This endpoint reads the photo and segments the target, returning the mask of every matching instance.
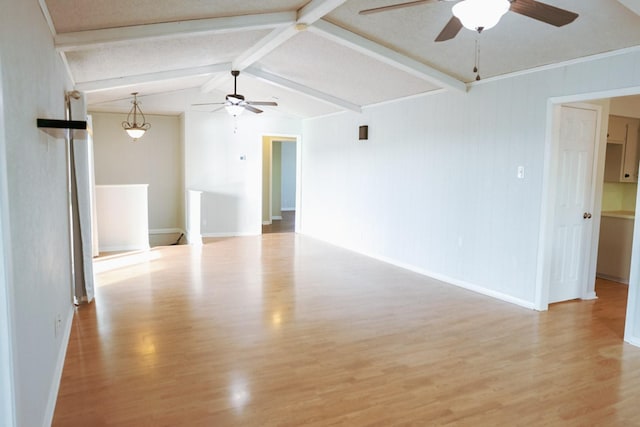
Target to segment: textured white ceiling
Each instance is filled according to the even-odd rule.
[[[265,30],[236,33],[231,33],[211,35],[184,36],[166,40],[138,41],[106,47],[68,52],[67,57],[76,82],[85,82],[129,75],[134,75],[229,62],[257,42],[269,32]]]
[[[304,0],[151,0],[48,0],[46,3],[57,32],[61,33],[97,29],[123,27],[125,26],[206,18],[244,15],[262,13],[279,12],[299,9],[308,2]]]
[[[393,1],[352,0],[327,16],[327,20],[408,55],[466,81],[471,81],[475,76],[472,71],[474,61],[475,41],[479,40],[481,61],[484,78],[553,63],[640,44],[640,18],[616,1],[604,0],[552,0],[545,3],[580,13],[578,19],[569,25],[559,28],[510,12],[503,17],[497,26],[478,35],[474,32],[463,28],[454,40],[437,43],[433,41],[451,17],[452,2],[444,1],[369,15],[358,15],[358,10],[394,3]]]
[[[443,1],[369,15],[358,15],[359,10],[406,1],[400,0],[46,0],[45,14],[50,13],[56,34],[56,42],[69,66],[71,77],[81,90],[87,90],[90,107],[97,109],[115,108],[128,93],[137,91],[154,98],[153,108],[165,112],[183,111],[202,98],[221,96],[232,91],[232,81],[228,74],[232,67],[244,71],[240,78],[242,93],[249,99],[278,97],[282,114],[310,117],[347,109],[358,111],[360,107],[444,88],[448,90],[464,90],[465,84],[474,81],[473,67],[477,40],[480,48],[480,73],[486,78],[640,45],[640,17],[622,4],[637,0],[546,0],[548,4],[574,11],[580,15],[576,21],[564,27],[557,28],[511,12],[507,13],[496,27],[480,34],[464,29],[452,40],[435,44],[433,40],[451,17],[452,1]],[[66,51],[63,37],[71,37],[88,42]],[[216,24],[202,19],[223,18],[232,29],[216,30]],[[294,31],[296,13],[310,28],[305,32]],[[269,21],[271,14],[285,12],[278,22]],[[252,20],[263,18],[266,24],[257,28]],[[173,105],[159,105],[164,102],[171,104],[183,97],[193,98]],[[180,26],[158,28],[157,23],[173,23]],[[111,32],[89,30],[117,29]],[[178,97],[176,91],[185,92]]]
[[[359,105],[367,105],[391,99],[405,97],[412,94],[434,90],[438,87],[421,80],[380,62],[308,32],[301,32],[274,51],[257,65],[268,71],[337,97],[347,99]]]

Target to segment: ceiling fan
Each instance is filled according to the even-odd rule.
[[[206,103],[192,104],[192,106],[217,105],[223,105],[218,109],[225,108],[229,114],[235,117],[239,115],[245,110],[255,113],[261,113],[264,111],[254,107],[257,106],[277,106],[277,102],[265,101],[247,101],[243,95],[237,93],[237,78],[240,73],[238,70],[232,70],[231,73],[234,78],[234,93],[226,95],[225,102],[215,103]]]
[[[509,11],[558,27],[566,25],[574,21],[580,15],[576,13],[534,0],[419,0],[362,10],[358,13],[364,15],[420,5],[445,1],[456,2],[452,9],[453,15],[435,40],[437,42],[453,39],[463,27],[481,32],[495,25],[503,14]],[[496,6],[496,15],[488,18],[488,24],[482,24],[480,15],[485,13],[489,6]]]

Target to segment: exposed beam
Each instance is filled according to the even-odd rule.
[[[294,25],[283,28],[278,28],[274,30],[268,35],[259,41],[253,46],[235,59],[232,64],[234,70],[241,70],[249,66],[258,61],[295,35],[297,31]]]
[[[346,2],[348,0],[312,0],[298,11],[297,22],[300,23],[310,25],[319,20]]]
[[[267,82],[271,84],[285,88],[311,97],[337,107],[359,113],[363,112],[360,106],[347,101],[294,82],[254,67],[245,68],[245,73],[249,74],[259,79]]]
[[[277,13],[246,15],[182,21],[131,26],[125,27],[64,33],[55,35],[55,46],[58,51],[68,51],[100,47],[115,44],[124,43],[134,40],[149,40],[196,34],[209,34],[277,28],[286,25],[294,25],[297,16],[296,12],[281,12]]]
[[[346,2],[346,0],[312,0],[297,12],[293,21],[289,22],[290,25],[280,28],[276,28],[270,33],[252,47],[243,53],[234,60],[232,64],[232,69],[241,71],[257,62],[291,38],[299,31],[304,30],[311,24]],[[210,92],[227,80],[219,77],[215,77],[204,84],[201,88],[203,92]]]
[[[226,73],[217,75],[213,77],[206,82],[202,85],[201,90],[204,94],[212,91],[228,81],[231,76],[229,72],[233,69],[230,63]]]
[[[259,60],[296,34],[298,30],[296,29],[295,24],[282,28],[277,28],[272,31],[266,36],[260,40],[249,49],[244,52],[233,61],[231,69],[241,71]],[[227,80],[223,77],[217,76],[206,82],[201,88],[202,92],[206,93],[215,89],[221,84]]]
[[[158,72],[94,81],[82,82],[76,84],[75,89],[85,92],[92,92],[134,85],[181,78],[212,74],[230,70],[232,64],[228,63],[217,64],[198,67]]]
[[[463,92],[467,92],[467,85],[463,82],[454,78],[451,76],[372,41],[324,20],[320,20],[308,28],[314,33],[392,66],[440,87]]]

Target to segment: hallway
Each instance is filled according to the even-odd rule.
[[[295,211],[282,211],[282,220],[272,220],[272,224],[262,226],[262,234],[280,233],[293,233],[295,230]]]

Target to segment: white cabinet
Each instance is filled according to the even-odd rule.
[[[605,167],[605,181],[610,182],[638,182],[639,162],[639,154],[638,144],[640,125],[640,119],[609,115]]]
[[[596,271],[598,276],[606,279],[629,284],[629,278],[631,254],[633,240],[634,218],[633,212],[603,212],[601,217],[600,240],[599,238],[597,265]]]

